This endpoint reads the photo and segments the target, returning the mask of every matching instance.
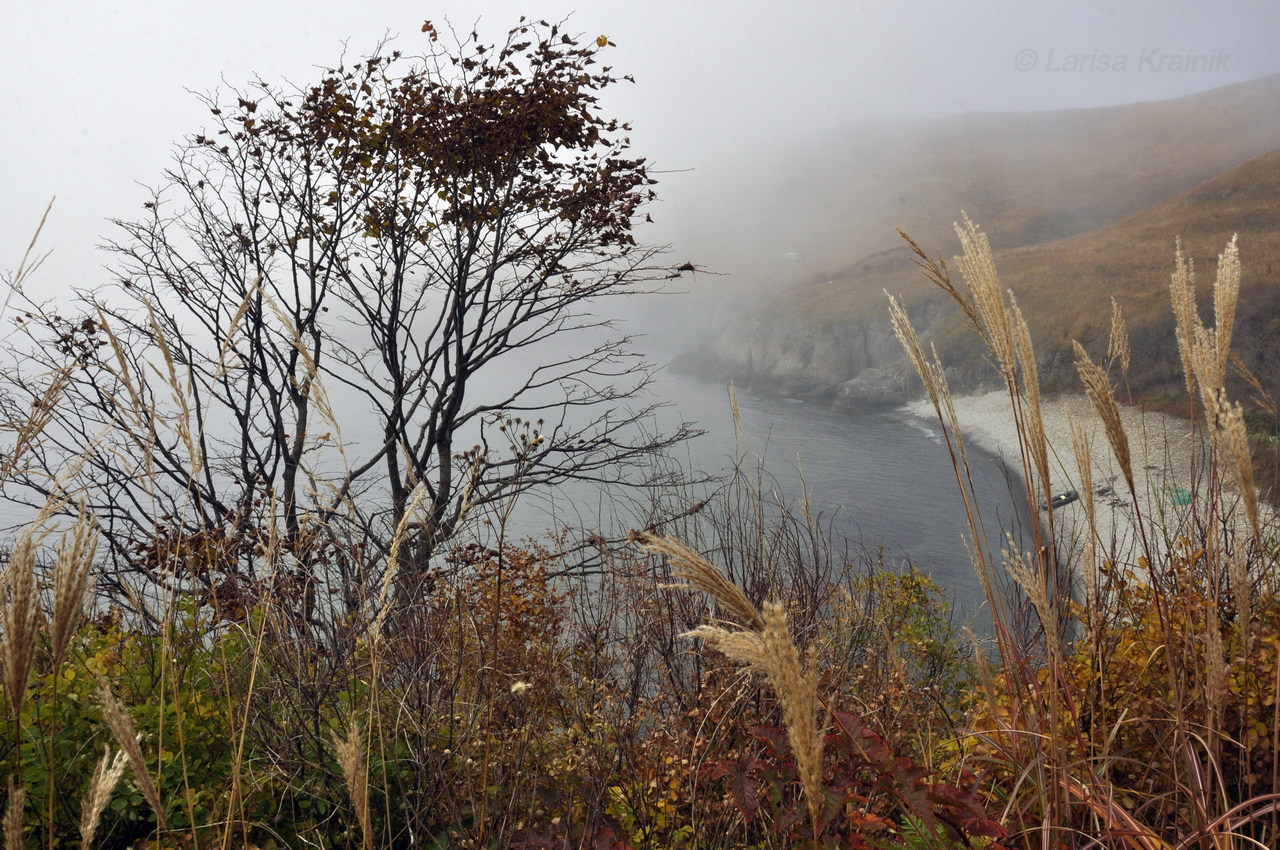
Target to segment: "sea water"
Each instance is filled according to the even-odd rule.
[[[965,617],[981,616],[984,596],[965,547],[969,529],[950,454],[937,422],[924,421],[899,411],[838,411],[815,404],[737,392],[739,422],[734,422],[728,385],[662,371],[656,375],[647,397],[632,401],[636,409],[647,403],[662,404],[651,427],[670,432],[683,420],[706,432],[673,451],[674,459],[689,472],[713,477],[727,475],[739,461],[753,468],[763,464],[773,488],[771,499],[795,506],[807,494],[811,510],[836,539],[833,550],[880,550],[891,567],[917,566],[934,579]],[[505,519],[508,539],[536,538],[559,526],[599,527],[616,535],[637,519],[627,514],[625,503],[596,487],[578,486],[526,494]],[[970,451],[971,470],[984,516],[996,536],[1001,528],[1026,527],[1025,498],[999,459]],[[359,458],[361,446],[382,441],[370,417],[363,429],[357,420],[342,436]],[[0,518],[12,534],[32,510],[0,501]]]
[[[789,506],[796,515],[803,497],[831,537],[832,552],[881,553],[890,570],[916,566],[937,583],[963,621],[974,623],[980,632],[988,631],[985,597],[965,544],[971,534],[951,455],[938,422],[923,420],[899,410],[845,411],[791,399],[735,392],[739,418],[735,423],[728,384],[663,371],[654,378],[651,400],[666,405],[656,416],[655,426],[670,432],[683,420],[706,432],[674,451],[686,473],[724,479],[738,466],[751,475],[763,468],[770,502]],[[571,486],[549,494],[532,494],[508,521],[511,536],[534,536],[552,526],[599,523],[616,536],[631,518],[596,489]],[[985,544],[999,552],[1006,530],[1018,537],[1029,527],[1024,487],[999,458],[969,448],[970,473],[987,532]]]
[[[883,547],[890,565],[914,564],[933,578],[966,616],[979,613],[985,598],[964,541],[971,534],[951,457],[939,422],[922,420],[897,410],[847,411],[787,399],[736,392],[742,435],[741,446],[730,406],[728,385],[663,372],[655,382],[654,391],[671,403],[668,412],[692,421],[708,433],[689,443],[689,456],[706,472],[726,472],[742,450],[760,457],[779,485],[781,498],[796,500],[807,490],[813,510],[830,519],[831,531],[868,550]],[[988,531],[987,543],[999,549],[1003,529],[1028,528],[1022,485],[999,458],[969,449],[970,472]]]

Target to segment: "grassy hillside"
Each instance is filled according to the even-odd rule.
[[[895,224],[930,241],[948,235],[946,225],[961,207],[983,222],[996,250],[1039,243],[1096,229],[1150,206],[1280,145],[1280,77],[1270,77],[1175,100],[1102,108],[1033,113],[967,115],[941,121],[933,130],[916,178],[900,190],[902,216]],[[868,209],[863,215],[874,220],[877,212]]]
[[[1160,393],[1177,381],[1168,294],[1176,236],[1181,235],[1185,254],[1196,259],[1205,293],[1213,280],[1217,256],[1234,233],[1238,235],[1244,265],[1241,315],[1236,347],[1253,370],[1273,389],[1277,389],[1276,350],[1280,329],[1280,150],[1273,151],[1102,229],[1045,243],[996,251],[1003,285],[1014,290],[1030,316],[1051,380],[1070,378],[1070,358],[1063,357],[1074,338],[1090,345],[1104,339],[1110,322],[1110,299],[1114,294],[1130,325],[1136,344],[1147,353],[1145,370],[1135,375],[1135,389]],[[773,298],[759,314],[799,318],[819,325],[850,324],[885,312],[884,290],[901,295],[908,304],[947,300],[920,275],[905,246],[860,260],[830,281],[797,286]],[[976,365],[967,361],[977,350],[961,330],[958,314],[940,323],[932,335],[942,350],[952,353],[961,368]],[[939,244],[920,241],[927,250],[949,256],[957,243],[953,232]]]
[[[962,209],[983,226],[997,250],[1040,244],[1112,225],[1280,146],[1280,77],[1276,75],[1173,100],[1102,108],[1004,114],[967,114],[934,121],[861,126],[797,140],[780,149],[745,153],[725,160],[724,171],[701,174],[703,200],[680,211],[687,223],[680,247],[707,267],[731,274],[727,285],[708,283],[700,297],[716,303],[722,317],[746,298],[792,286],[859,283],[865,276],[863,258],[898,249],[897,226],[913,234],[922,244],[951,252],[955,242],[950,226]],[[800,254],[800,262],[786,262],[787,253]]]

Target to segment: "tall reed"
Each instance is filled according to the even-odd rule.
[[[1212,328],[1203,323],[1195,304],[1193,265],[1177,245],[1171,286],[1174,326],[1190,399],[1197,400],[1210,436],[1209,479],[1190,499],[1190,522],[1173,527],[1169,513],[1144,513],[1145,485],[1135,473],[1132,445],[1107,370],[1076,342],[1075,361],[1087,398],[1121,474],[1132,506],[1138,551],[1125,562],[1101,539],[1092,442],[1082,422],[1069,421],[1087,535],[1084,547],[1069,546],[1051,503],[1043,532],[1029,553],[1011,545],[998,558],[980,543],[986,534],[972,491],[959,421],[937,355],[927,358],[903,307],[891,297],[890,314],[909,361],[920,375],[945,431],[970,516],[971,552],[995,618],[997,637],[993,676],[985,672],[970,739],[960,748],[968,763],[991,769],[1010,824],[1020,826],[1023,846],[1228,847],[1277,841],[1275,812],[1280,800],[1273,741],[1269,783],[1262,783],[1256,759],[1260,739],[1249,723],[1274,730],[1280,679],[1258,681],[1251,669],[1258,659],[1253,634],[1261,627],[1274,630],[1275,597],[1257,597],[1258,582],[1274,589],[1275,558],[1260,557],[1266,533],[1258,504],[1242,407],[1224,397],[1234,313],[1239,296],[1240,262],[1234,238],[1220,257]],[[1049,504],[1048,454],[1031,332],[1012,294],[1001,291],[989,242],[968,218],[956,228],[964,253],[957,261],[968,284],[967,292],[952,282],[945,263],[931,259],[908,239],[927,277],[954,298],[988,348],[1014,410],[1024,479]],[[1008,573],[1026,594],[1041,624],[1047,650],[1043,657],[1009,636],[1010,601],[991,577]],[[1057,574],[1075,565],[1084,579],[1080,638],[1064,643],[1064,625],[1077,607]],[[1113,300],[1108,362],[1127,375],[1132,356],[1119,307]],[[1199,482],[1194,468],[1182,480]]]
[[[666,555],[674,565],[676,575],[688,582],[687,587],[707,594],[723,609],[749,628],[730,629],[707,623],[685,633],[683,637],[704,639],[728,657],[762,672],[767,676],[783,707],[784,720],[797,763],[811,818],[816,827],[824,801],[822,786],[822,757],[825,723],[818,723],[820,709],[817,687],[816,657],[811,651],[805,663],[788,627],[785,607],[775,599],[765,602],[762,612],[748,601],[740,589],[726,579],[720,571],[681,542],[670,538],[639,534],[634,538],[645,550]]]

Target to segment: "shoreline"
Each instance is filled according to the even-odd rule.
[[[1137,510],[1101,424],[1085,394],[1068,394],[1042,400],[1042,413],[1049,458],[1052,493],[1075,489],[1081,499],[1053,510],[1060,551],[1074,562],[1087,545],[1088,525],[1080,473],[1074,456],[1067,410],[1089,435],[1098,553],[1115,564],[1134,564],[1143,547],[1136,520],[1139,511],[1144,518],[1158,517],[1165,528],[1176,528],[1190,511],[1192,506],[1175,504],[1175,494],[1194,491],[1191,465],[1196,452],[1191,421],[1136,407],[1120,406],[1121,418],[1129,440]],[[1000,458],[1025,488],[1028,484],[1019,457],[1018,436],[1008,392],[1002,390],[954,398],[954,406],[965,443]],[[900,410],[911,417],[938,424],[934,409],[927,399],[904,404]],[[1038,515],[1043,523],[1048,515],[1042,510]]]

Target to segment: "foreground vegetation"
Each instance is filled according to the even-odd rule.
[[[362,847],[1272,847],[1280,836],[1280,604],[1276,596],[1276,534],[1255,499],[1242,408],[1223,396],[1239,267],[1233,242],[1220,258],[1212,328],[1197,313],[1190,269],[1179,254],[1172,287],[1188,397],[1208,438],[1185,515],[1140,518],[1141,551],[1126,555],[1095,539],[1079,564],[1057,557],[1053,513],[1027,549],[971,547],[996,626],[987,643],[954,629],[940,591],[916,569],[893,569],[874,553],[845,551],[804,508],[771,503],[762,469],[746,464],[708,501],[616,548],[600,540],[589,571],[556,540],[519,544],[460,539],[433,561],[417,603],[392,600],[399,542],[379,578],[350,589],[352,601],[298,618],[291,556],[279,535],[248,525],[239,536],[170,538],[145,593],[100,571],[95,516],[55,523],[56,500],[14,544],[5,570],[1,761],[7,773],[5,846]],[[964,286],[922,252],[925,273],[957,299],[991,352],[1018,410],[1031,513],[1050,490],[1035,354],[1018,307],[1000,288],[984,235],[971,225],[962,230]],[[1078,371],[1130,488],[1132,461],[1111,388],[1131,367],[1120,314],[1102,364],[1077,349]],[[967,496],[966,452],[941,363],[924,352],[896,302],[894,323],[939,413]],[[1095,516],[1088,437],[1080,428],[1075,448],[1083,512]],[[38,446],[43,417],[17,422],[6,471]],[[232,571],[225,551],[252,552],[256,574]],[[968,499],[974,541],[987,541],[981,506]]]

